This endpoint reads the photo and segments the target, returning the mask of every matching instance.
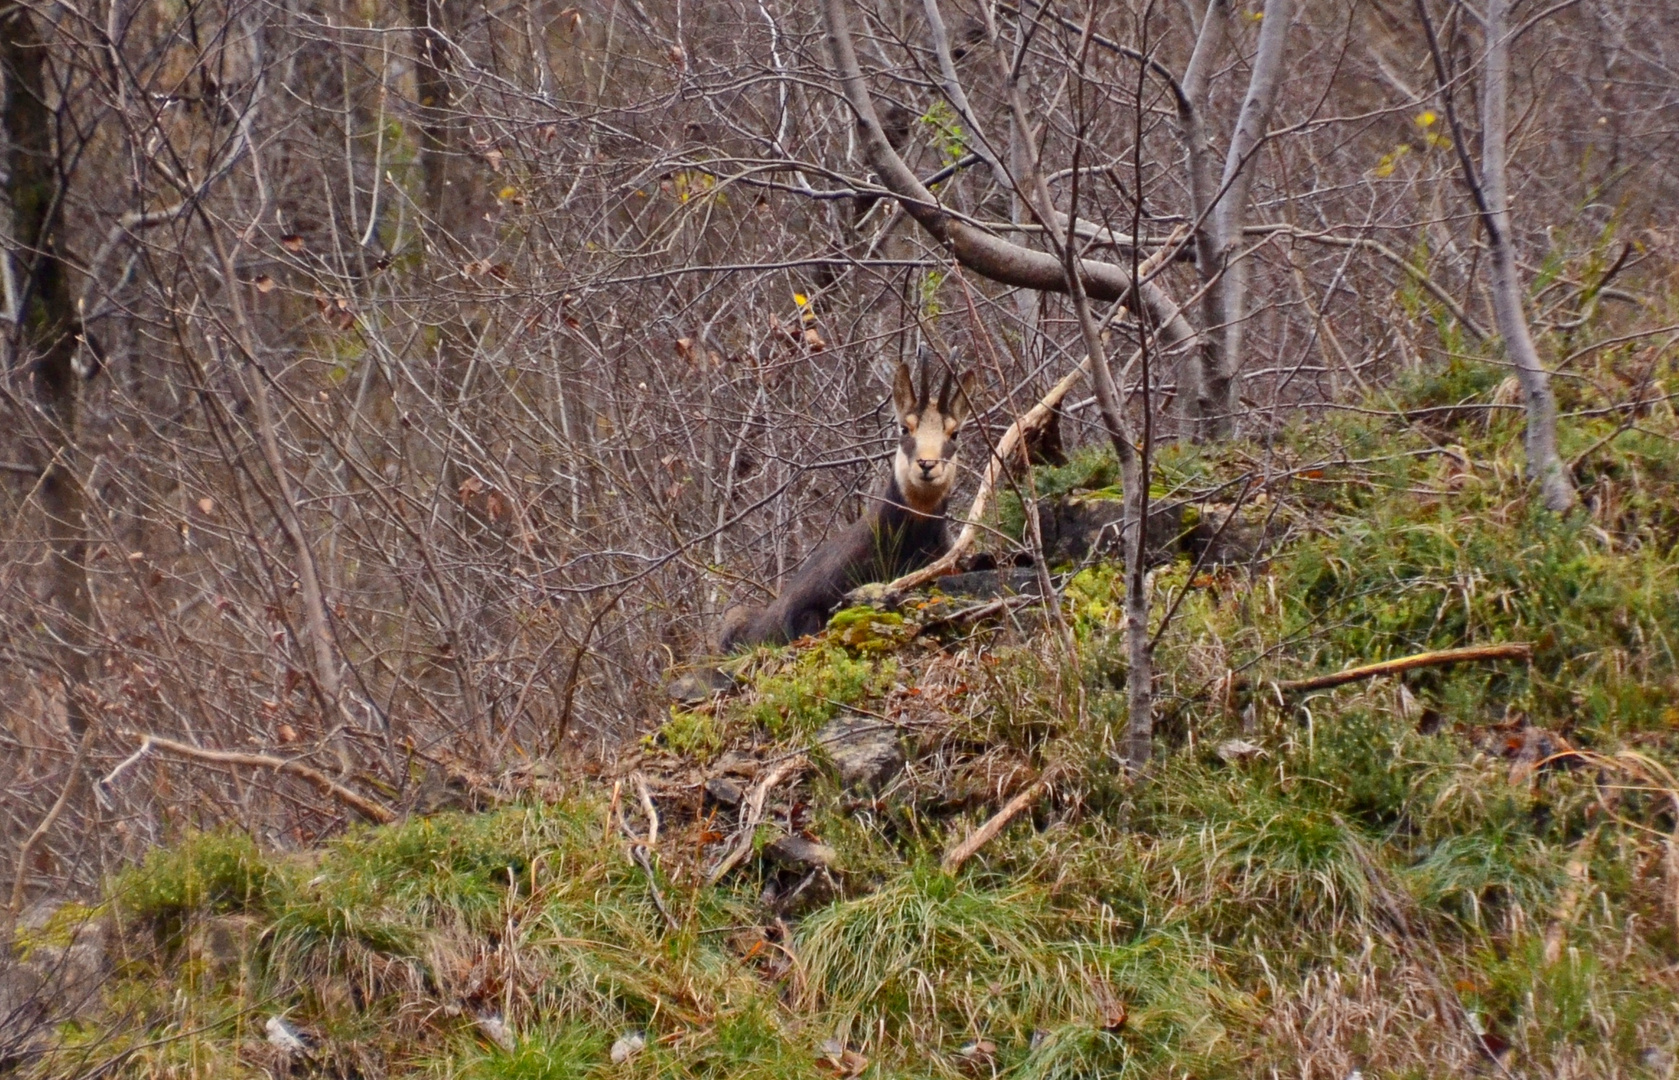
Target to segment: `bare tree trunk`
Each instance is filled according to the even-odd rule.
[[[1203,265],[1203,274],[1222,274],[1222,281],[1209,294],[1216,308],[1216,324],[1209,330],[1220,338],[1201,387],[1198,409],[1204,432],[1220,438],[1231,433],[1240,404],[1240,379],[1246,311],[1247,261],[1232,257],[1241,241],[1254,170],[1250,163],[1264,141],[1280,83],[1287,36],[1294,18],[1294,0],[1267,0],[1249,83],[1227,153],[1222,179],[1210,220],[1217,246],[1211,265]],[[1211,7],[1206,20],[1213,22],[1215,14]]]
[[[1064,220],[1065,234],[1057,240],[1054,229],[1059,220],[1036,154],[1023,159],[1016,177],[1017,187],[1035,212],[1063,261],[1067,292],[1075,310],[1090,366],[1099,412],[1121,468],[1123,509],[1128,715],[1124,757],[1132,770],[1140,770],[1152,757],[1153,713],[1152,647],[1148,632],[1149,600],[1146,588],[1145,541],[1149,496],[1151,402],[1148,393],[1148,357],[1146,336],[1143,343],[1143,432],[1140,440],[1126,416],[1124,395],[1113,375],[1100,325],[1091,306],[1081,271],[1077,231],[1078,156],[1075,152],[1069,211]],[[998,70],[1017,130],[1032,131],[1019,84],[1010,78],[1010,59],[1001,49],[993,28],[991,34]],[[1132,279],[1138,279],[1138,250],[1132,245]],[[1140,203],[1133,216],[1133,236],[1141,229]],[[1069,659],[1074,638],[1068,631]]]
[[[1527,420],[1525,446],[1529,477],[1539,483],[1544,504],[1555,513],[1568,510],[1578,499],[1568,472],[1558,453],[1556,404],[1547,373],[1539,359],[1523,308],[1524,290],[1512,242],[1507,173],[1509,38],[1506,23],[1508,0],[1488,0],[1482,107],[1483,142],[1482,161],[1485,184],[1485,220],[1491,252],[1490,281],[1496,322],[1524,392]]]
[[[416,46],[416,87],[421,125],[419,162],[426,199],[424,210],[430,221],[428,235],[435,238],[433,279],[448,277],[455,272],[450,248],[466,248],[464,261],[477,256],[470,242],[481,232],[483,202],[466,161],[465,134],[455,97],[451,35],[459,35],[464,21],[461,0],[405,0]],[[472,396],[472,356],[479,330],[470,311],[438,312],[440,383],[438,394],[460,411],[462,424],[475,428],[468,403]],[[468,639],[446,582],[439,578],[436,584],[448,615],[452,659],[464,711],[470,720],[486,761],[492,756],[495,740],[490,718],[469,668]],[[461,486],[471,475],[452,439],[440,468],[443,499],[452,502],[464,533],[477,539],[486,539],[484,523],[459,497]]]
[[[1538,482],[1545,507],[1560,514],[1578,501],[1571,477],[1558,452],[1556,404],[1547,373],[1538,356],[1523,307],[1524,291],[1512,241],[1507,170],[1509,35],[1506,25],[1509,5],[1505,0],[1488,0],[1482,103],[1483,148],[1481,174],[1474,168],[1455,109],[1446,64],[1425,0],[1415,0],[1424,27],[1460,167],[1488,237],[1491,288],[1495,319],[1524,394],[1526,416],[1525,449],[1529,479]]]
[[[1222,244],[1217,232],[1218,220],[1215,211],[1218,195],[1209,133],[1206,122],[1210,95],[1211,75],[1223,53],[1228,36],[1229,0],[1209,0],[1199,35],[1181,83],[1181,93],[1177,96],[1178,134],[1185,145],[1191,213],[1196,225],[1194,237],[1197,261],[1203,280],[1209,283],[1199,302],[1204,332],[1195,351],[1184,358],[1180,375],[1179,396],[1184,413],[1197,428],[1204,413],[1207,375],[1218,368],[1219,337],[1209,329],[1220,325],[1223,311],[1223,278],[1218,275]]]
[[[50,650],[63,680],[70,731],[80,736],[88,722],[82,689],[88,676],[86,645],[92,608],[86,570],[86,530],[83,489],[77,471],[76,430],[81,381],[76,362],[82,329],[69,281],[57,250],[62,213],[59,166],[53,143],[53,120],[46,103],[45,48],[28,8],[14,5],[0,20],[0,77],[5,81],[0,113],[10,150],[8,192],[18,260],[18,308],[8,351],[15,362],[27,363],[38,419],[42,473],[38,489],[49,553],[47,584]]]
[[[455,122],[449,76],[452,65],[445,29],[450,22],[449,0],[407,0],[408,17],[413,27],[416,50],[415,78],[420,120],[419,161],[426,198],[426,212],[435,216],[443,214],[448,206],[452,185],[450,163],[454,149],[452,133]]]
[[[1151,283],[1135,289],[1133,282],[1140,279],[1136,243],[1132,243],[1133,270],[1080,257],[1076,218],[1078,159],[1074,159],[1073,201],[1067,216],[1056,209],[1037,156],[1024,98],[994,24],[988,17],[985,31],[996,61],[996,75],[1010,112],[1012,131],[1010,161],[997,169],[1043,230],[1055,254],[1029,249],[991,236],[946,213],[891,146],[880,126],[852,44],[843,0],[826,0],[825,12],[833,56],[845,94],[858,119],[865,159],[915,220],[949,248],[958,262],[995,281],[1042,292],[1066,292],[1077,314],[1101,418],[1122,467],[1124,488],[1130,717],[1126,740],[1126,759],[1133,768],[1141,768],[1152,754],[1152,652],[1148,629],[1149,603],[1143,559],[1148,508],[1147,415],[1142,446],[1126,421],[1124,399],[1113,373],[1091,299],[1119,300],[1135,294],[1168,341],[1188,341],[1194,338],[1177,305]],[[941,67],[949,81],[954,67],[941,55]],[[951,93],[954,108],[964,108],[965,99]],[[934,26],[935,44],[945,41],[940,26]],[[1133,221],[1133,235],[1140,229],[1140,207]],[[1145,392],[1145,415],[1152,406]]]

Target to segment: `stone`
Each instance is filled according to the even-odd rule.
[[[1250,761],[1266,753],[1262,747],[1250,741],[1238,738],[1232,738],[1219,743],[1214,750],[1217,756],[1227,763],[1234,763]]]
[[[739,785],[724,777],[713,777],[705,782],[704,787],[705,795],[718,804],[729,807],[738,806],[743,799],[743,792]]]
[[[623,1065],[641,1053],[646,1048],[646,1036],[641,1030],[632,1030],[620,1036],[612,1045],[609,1051],[609,1058],[614,1065]]]
[[[1273,517],[1270,505],[1256,499],[1239,508],[1226,504],[1210,504],[1204,508],[1187,539],[1186,546],[1191,556],[1201,561],[1203,566],[1232,565],[1252,562],[1274,547],[1284,530],[1281,522]]]
[[[278,1015],[272,1015],[266,1020],[264,1028],[267,1041],[284,1055],[288,1057],[305,1053],[308,1047],[300,1031],[286,1019]]]
[[[205,918],[196,924],[190,939],[190,952],[212,971],[220,975],[225,975],[237,969],[244,958],[250,942],[259,932],[256,918],[244,915],[224,915]]]
[[[505,1052],[512,1053],[517,1049],[517,1041],[511,1029],[499,1013],[489,1012],[476,1015],[473,1020],[478,1029],[487,1039]]]
[[[765,854],[778,865],[786,869],[802,872],[831,868],[836,858],[836,852],[825,844],[796,835],[784,835],[765,847]]]
[[[1095,560],[1119,560],[1123,555],[1121,544],[1124,507],[1121,498],[1074,494],[1040,507],[1039,520],[1045,557],[1051,566]],[[1183,504],[1151,504],[1145,542],[1146,564],[1154,566],[1171,562],[1180,549],[1185,530]]]
[[[1039,597],[1041,593],[1040,576],[1034,568],[1001,568],[976,570],[937,579],[931,585],[946,596],[955,598],[988,599],[1007,596],[1020,596]]]
[[[830,721],[816,736],[816,749],[831,765],[842,787],[878,792],[894,779],[907,763],[897,730],[891,726],[870,718],[841,716]]]
[[[30,965],[13,962],[10,957],[0,957],[0,1075],[5,1075],[30,1059],[46,1051],[51,1045],[52,1018],[49,1012],[45,982],[40,973]]]
[[[735,683],[728,674],[715,667],[703,667],[684,673],[673,679],[666,686],[667,697],[675,703],[689,707],[710,702],[717,694],[733,690]]]

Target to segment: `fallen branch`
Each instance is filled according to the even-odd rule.
[[[996,836],[1020,813],[1035,802],[1048,788],[1047,781],[1040,779],[1018,794],[962,842],[950,850],[941,861],[941,868],[947,873],[955,873],[965,861]]]
[[[910,591],[952,571],[960,558],[974,542],[996,486],[1012,458],[1023,447],[1027,437],[1045,425],[1067,393],[1087,375],[1091,367],[1088,354],[1076,368],[1064,377],[1029,410],[1014,421],[998,440],[958,536],[944,555],[927,566],[887,583],[882,589],[888,596]],[[1172,255],[1188,229],[1180,225],[1163,243],[1162,247],[1138,266],[1137,280],[1146,280]]]
[[[1279,693],[1298,693],[1330,688],[1357,681],[1423,668],[1450,665],[1459,663],[1501,660],[1530,660],[1534,649],[1530,643],[1518,642],[1431,651],[1346,669],[1339,672],[1299,679],[1263,684]],[[1234,674],[1218,683],[1228,694],[1251,687],[1257,680]]]
[[[780,764],[756,784],[748,795],[742,809],[739,829],[729,849],[707,876],[706,885],[713,886],[731,871],[751,851],[754,833],[762,818],[764,804],[771,790],[787,778],[803,771],[809,762],[802,754]]]
[[[127,730],[120,732],[123,737],[141,740],[141,748],[101,783],[108,784],[116,774],[152,749],[199,761],[286,772],[299,776],[327,795],[374,823],[387,824],[397,820],[395,812],[335,781],[322,772],[300,761],[262,754],[208,749],[147,733]]]

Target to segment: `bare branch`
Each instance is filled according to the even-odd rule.
[[[118,734],[141,742],[141,750],[152,748],[193,760],[289,773],[304,779],[319,790],[372,822],[386,824],[396,821],[397,816],[391,809],[363,796],[303,762],[264,754],[216,750],[199,747],[161,736],[123,729]]]

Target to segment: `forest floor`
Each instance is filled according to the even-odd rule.
[[[1678,388],[1653,349],[1632,343],[1595,352],[1562,387],[1565,443],[1586,503],[1563,519],[1538,511],[1520,476],[1520,421],[1501,368],[1463,361],[1259,444],[1163,450],[1156,494],[1194,516],[1232,515],[1249,557],[1215,563],[1183,554],[1154,572],[1159,699],[1156,761],[1139,781],[1122,768],[1125,672],[1117,568],[1097,564],[1067,578],[1058,613],[974,603],[842,612],[823,636],[729,661],[739,691],[673,709],[642,743],[596,773],[561,772],[496,805],[353,829],[315,851],[270,852],[238,832],[190,833],[113,882],[103,905],[62,907],[22,932],[22,950],[44,958],[97,930],[110,961],[93,998],[20,1065],[32,1077],[434,1076],[512,1080],[858,1077],[1672,1077],[1679,1047],[1679,423],[1666,395]],[[1426,651],[1504,643],[1531,644],[1531,658],[1461,663],[1301,693],[1283,682]],[[1111,463],[1089,456],[1036,476],[1041,496],[1111,496]],[[978,848],[965,842],[1007,803],[1019,812]]]

